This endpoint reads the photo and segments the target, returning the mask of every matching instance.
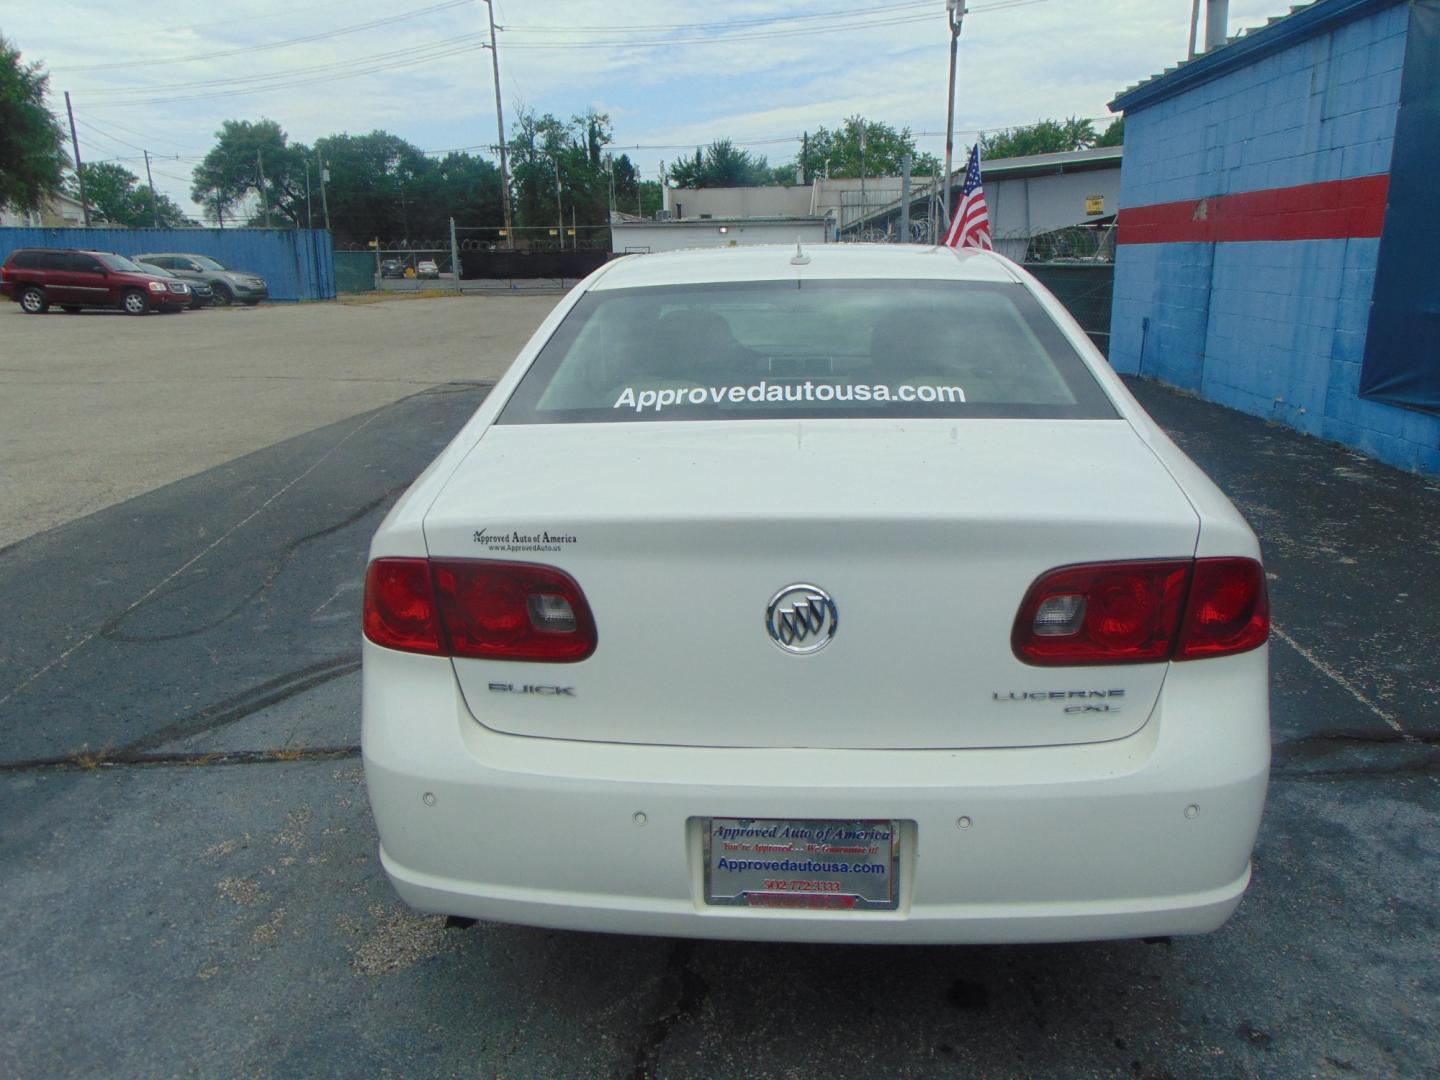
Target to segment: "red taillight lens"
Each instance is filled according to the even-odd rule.
[[[428,562],[424,559],[402,558],[384,558],[373,561],[367,571],[364,604],[363,626],[366,637],[377,644],[398,650],[431,654],[444,653]]]
[[[1184,602],[1184,590],[1190,566],[1189,560],[1097,564],[1059,568],[1042,576],[1031,588],[1022,604],[1012,631],[1012,645],[1018,658],[1035,665],[1107,664],[1168,659]]]
[[[1262,567],[1245,557],[1090,564],[1060,568],[1042,575],[1026,594],[1011,632],[1014,655],[1026,663],[1043,666],[1132,663],[1190,659],[1243,652],[1262,644],[1268,635],[1268,608]]]
[[[553,567],[499,561],[384,558],[372,561],[367,574],[364,610],[364,633],[373,642],[396,650],[461,657],[546,662],[571,662],[586,659],[595,649],[597,638],[593,617],[580,586],[567,574]]]
[[[1174,660],[1185,660],[1243,652],[1257,647],[1267,640],[1269,629],[1268,597],[1262,566],[1253,560],[1241,558],[1214,558],[1196,560],[1182,631],[1174,653]]]
[[[432,563],[441,619],[453,656],[543,662],[571,662],[585,659],[595,650],[597,639],[595,624],[585,596],[573,578],[556,568],[533,564],[471,560],[437,560]]]

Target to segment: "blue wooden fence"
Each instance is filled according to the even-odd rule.
[[[330,299],[337,295],[332,241],[329,231],[255,228],[208,229],[93,228],[0,228],[0,263],[15,249],[25,247],[74,248],[114,252],[126,256],[142,253],[183,253],[209,256],[232,268],[256,273],[267,281],[271,299],[284,301]]]

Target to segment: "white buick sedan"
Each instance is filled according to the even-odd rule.
[[[470,421],[388,515],[372,542],[364,605],[363,758],[386,871],[403,900],[426,912],[579,930],[742,939],[890,943],[1024,942],[1201,933],[1222,925],[1245,892],[1268,776],[1267,598],[1256,538],[1222,492],[1153,424],[1060,304],[1019,267],[995,254],[915,246],[747,247],[627,257],[605,265],[558,305]]]

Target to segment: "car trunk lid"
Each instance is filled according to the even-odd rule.
[[[580,582],[595,616],[599,644],[590,658],[570,665],[458,659],[454,666],[470,710],[487,727],[521,735],[629,743],[763,747],[944,748],[1056,745],[1119,738],[1142,726],[1161,689],[1166,663],[1040,669],[1020,662],[1011,651],[1011,628],[1025,591],[1044,572],[1065,563],[1192,556],[1199,520],[1175,482],[1124,420],[823,421],[495,426],[489,430],[447,483],[425,518],[430,556],[518,560],[560,567]],[[780,647],[767,629],[767,606],[777,593],[796,585],[816,586],[834,601],[835,629],[798,593],[784,598],[781,614],[812,619],[829,644],[803,656]]]

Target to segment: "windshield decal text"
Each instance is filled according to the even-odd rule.
[[[963,388],[953,385],[931,384],[890,386],[886,384],[859,383],[839,385],[812,381],[777,383],[761,380],[755,383],[704,387],[680,387],[638,389],[625,386],[614,403],[613,408],[629,407],[638,412],[649,410],[658,412],[667,407],[730,404],[800,403],[829,402],[963,403],[967,401]]]

